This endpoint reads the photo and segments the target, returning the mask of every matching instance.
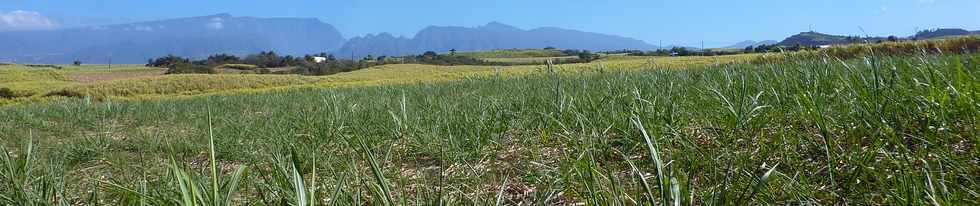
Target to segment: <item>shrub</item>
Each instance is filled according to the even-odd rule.
[[[596,60],[600,58],[600,55],[598,54],[592,53],[588,51],[583,51],[585,52],[582,52],[577,55],[579,59],[586,62],[590,62]]]
[[[181,62],[179,63],[173,64],[168,67],[166,74],[215,74],[219,72],[215,68],[207,66],[199,65],[188,63]]]
[[[85,96],[85,95],[77,91],[70,90],[64,89],[60,89],[62,90],[57,90],[44,95],[44,96],[48,97],[53,96],[59,96],[66,97],[81,98]]]
[[[26,64],[23,66],[34,68],[46,68],[59,69],[59,70],[64,68],[62,67],[57,65],[43,64]]]
[[[184,63],[189,63],[190,61],[189,59],[178,57],[173,55],[169,55],[167,56],[155,59],[150,59],[148,62],[147,67],[168,67],[175,64]]]
[[[15,96],[12,90],[8,88],[0,88],[0,98],[9,99],[13,99]]]
[[[255,65],[262,68],[272,68],[283,67],[296,66],[300,65],[305,62],[305,58],[295,57],[290,55],[282,56],[273,51],[264,52],[264,51],[257,54],[250,55],[244,58],[242,61],[247,64]]]
[[[253,70],[259,67],[255,66],[257,65],[243,64],[223,64],[225,65],[218,66],[218,68],[227,69],[246,70]]]
[[[311,75],[328,75],[353,70],[352,68],[357,65],[349,64],[341,64],[337,62],[317,63],[310,63],[308,62],[301,65],[296,71],[291,71],[294,73],[304,74]]]
[[[210,56],[200,64],[205,65],[213,65],[234,64],[239,64],[242,60],[238,57],[233,55],[227,54],[215,54],[217,55],[212,55]]]

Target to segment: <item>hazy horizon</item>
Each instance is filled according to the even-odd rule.
[[[386,32],[398,36],[412,36],[418,31],[428,26],[454,26],[473,27],[496,21],[524,29],[543,27],[555,27],[610,34],[639,39],[654,44],[698,45],[702,41],[710,47],[724,46],[747,40],[780,40],[790,35],[809,30],[832,34],[851,35],[910,35],[917,30],[936,28],[963,28],[973,30],[980,29],[979,1],[961,0],[877,0],[856,2],[839,0],[829,0],[810,2],[788,2],[773,0],[746,2],[714,1],[681,2],[675,1],[625,1],[607,2],[585,1],[540,1],[528,2],[513,0],[486,2],[477,5],[443,0],[418,1],[322,2],[295,0],[273,2],[263,1],[233,1],[225,0],[201,2],[182,0],[155,2],[108,0],[97,3],[76,2],[12,0],[0,6],[0,30],[61,28],[74,26],[112,24],[209,15],[225,13],[237,16],[317,18],[338,28],[346,38]]]

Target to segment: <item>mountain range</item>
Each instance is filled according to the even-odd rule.
[[[11,61],[35,63],[67,63],[77,60],[87,63],[102,63],[110,61],[117,63],[144,63],[150,58],[171,54],[185,57],[202,58],[212,54],[223,53],[242,55],[268,50],[291,54],[302,54],[328,52],[337,49],[346,41],[335,27],[314,18],[269,18],[235,17],[228,14],[206,16],[103,26],[94,26],[56,30],[0,32],[0,61]]]
[[[269,50],[288,55],[301,55],[319,53],[333,53],[341,57],[348,57],[353,53],[357,58],[367,56],[420,54],[426,51],[446,52],[454,49],[460,51],[520,48],[536,48],[553,47],[565,49],[610,50],[627,49],[651,49],[655,47],[639,40],[623,37],[551,27],[524,30],[497,22],[474,28],[446,26],[425,28],[412,38],[396,37],[386,33],[364,36],[346,40],[336,28],[315,18],[271,18],[237,17],[227,14],[205,16],[101,26],[93,26],[53,30],[0,32],[0,62],[43,63],[68,63],[77,60],[87,63],[144,63],[149,59],[169,54],[198,59],[220,53],[243,55]]]
[[[940,28],[938,29],[921,31],[916,33],[912,38],[920,39],[924,39],[941,38],[951,36],[976,35],[980,35],[980,31],[969,31],[964,29],[954,28]]]
[[[385,33],[353,38],[343,45],[334,55],[343,56],[353,55],[359,57],[369,55],[377,56],[382,55],[396,56],[412,54],[420,54],[427,51],[445,52],[450,50],[463,51],[472,51],[519,48],[539,48],[552,47],[566,49],[581,49],[599,51],[629,49],[650,50],[656,47],[640,40],[612,35],[549,27],[525,30],[497,22],[492,22],[485,25],[473,28],[450,26],[441,27],[433,26],[423,29],[412,38],[398,37]]]
[[[14,31],[0,32],[0,62],[39,63],[68,63],[77,60],[87,63],[144,63],[149,59],[169,54],[196,59],[201,59],[213,54],[223,53],[237,55],[255,54],[261,51],[275,51],[280,54],[299,55],[330,52],[339,58],[373,56],[396,56],[418,54],[428,51],[436,52],[542,48],[548,47],[600,51],[629,49],[634,50],[653,50],[658,48],[639,39],[552,27],[544,27],[527,30],[497,22],[475,27],[441,26],[431,26],[421,30],[413,37],[397,37],[387,33],[373,34],[345,39],[335,27],[314,18],[270,18],[238,17],[226,14],[100,26],[89,26],[54,30]],[[741,48],[763,44],[796,45],[823,45],[847,43],[857,37],[824,34],[815,32],[803,32],[779,42],[771,41],[745,41],[728,47]],[[908,38],[925,39],[964,35],[980,34],[980,31],[971,31],[960,29],[937,29],[922,31]],[[886,39],[881,37],[860,38],[867,41]]]
[[[862,41],[871,42],[884,41],[890,38],[903,39],[916,39],[920,40],[942,38],[970,35],[980,35],[980,31],[969,31],[964,29],[954,28],[939,28],[941,29],[926,30],[918,32],[915,35],[907,37],[862,37],[826,34],[812,31],[808,32],[803,32],[789,37],[778,43],[778,45],[789,46],[799,45],[816,46],[827,45],[846,44],[855,41]]]
[[[865,41],[869,42],[886,41],[890,37],[863,37],[827,34],[811,31],[809,32],[804,32],[788,37],[781,41],[777,41],[769,40],[756,42],[751,40],[740,42],[723,48],[735,49],[736,48],[745,48],[749,46],[772,45],[791,46],[800,45],[815,46],[845,44],[850,43],[853,41]],[[925,30],[921,31],[912,36],[906,37],[899,37],[891,36],[897,39],[903,39],[907,40],[914,39],[931,39],[970,35],[980,35],[980,31],[972,31],[956,28],[937,28],[939,29]]]
[[[748,41],[744,41],[722,48],[738,49],[742,49],[750,46],[754,47],[762,45],[773,45],[779,43],[778,41],[772,40],[756,41],[750,40],[746,40]]]

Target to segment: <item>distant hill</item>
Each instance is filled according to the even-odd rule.
[[[778,45],[788,46],[801,45],[816,46],[825,45],[846,44],[852,41],[860,41],[871,42],[884,41],[888,39],[888,37],[851,37],[847,36],[826,34],[815,32],[803,32],[799,34],[791,36],[778,43]],[[926,30],[918,32],[913,36],[909,37],[895,37],[899,39],[930,39],[969,35],[980,35],[980,31],[969,31],[964,29],[952,28],[940,29]]]
[[[782,41],[777,44],[779,45],[790,46],[799,45],[818,46],[822,45],[826,45],[845,44],[850,42],[849,38],[846,36],[825,34],[816,32],[802,32],[802,33],[795,35],[789,37]]]
[[[199,58],[218,53],[227,53],[241,55],[267,50],[274,50],[280,53],[296,55],[325,52],[337,49],[346,41],[333,26],[312,18],[269,18],[235,17],[227,14],[103,26],[96,26],[45,31],[0,32],[0,61],[13,61],[29,63],[67,63],[77,59],[87,63],[105,63],[111,55],[112,63],[144,63],[150,58],[171,54],[187,57]]]
[[[939,38],[951,36],[975,35],[980,35],[980,31],[969,31],[964,29],[954,28],[939,28],[941,29],[927,30],[917,32],[914,36],[914,38],[919,39],[926,39]]]
[[[482,26],[473,28],[452,26],[446,27],[440,27],[434,26],[426,28],[417,33],[413,38],[397,37],[385,33],[353,38],[341,47],[335,54],[341,57],[348,57],[352,54],[357,57],[361,57],[369,55],[379,56],[383,55],[394,56],[420,54],[429,51],[444,52],[454,49],[458,51],[476,51],[506,49],[521,49],[553,47],[564,49],[583,49],[597,51],[631,49],[651,50],[657,48],[640,40],[618,36],[580,31],[551,27],[546,27],[528,30],[521,29],[508,25],[495,22]]]
[[[721,47],[723,48],[740,49],[745,48],[751,46],[767,45],[771,45],[778,44],[779,42],[772,40],[756,41],[750,40],[746,40],[748,41],[744,41],[725,47]]]

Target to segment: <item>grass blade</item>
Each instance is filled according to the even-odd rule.
[[[377,189],[379,190],[380,194],[384,199],[384,205],[390,205],[395,204],[391,196],[390,189],[386,179],[385,178],[380,164],[374,156],[370,151],[367,145],[362,141],[358,141],[362,151],[362,154],[369,162],[371,169],[373,175],[377,185]]]
[[[664,165],[660,157],[660,156],[656,140],[655,139],[651,139],[641,121],[637,115],[633,115],[632,121],[635,126],[640,130],[643,137],[647,146],[648,151],[655,166],[657,171],[657,179],[658,185],[661,190],[661,195],[662,199],[661,202],[669,202],[669,196],[664,191],[666,187],[665,182],[666,177],[664,171]]]

